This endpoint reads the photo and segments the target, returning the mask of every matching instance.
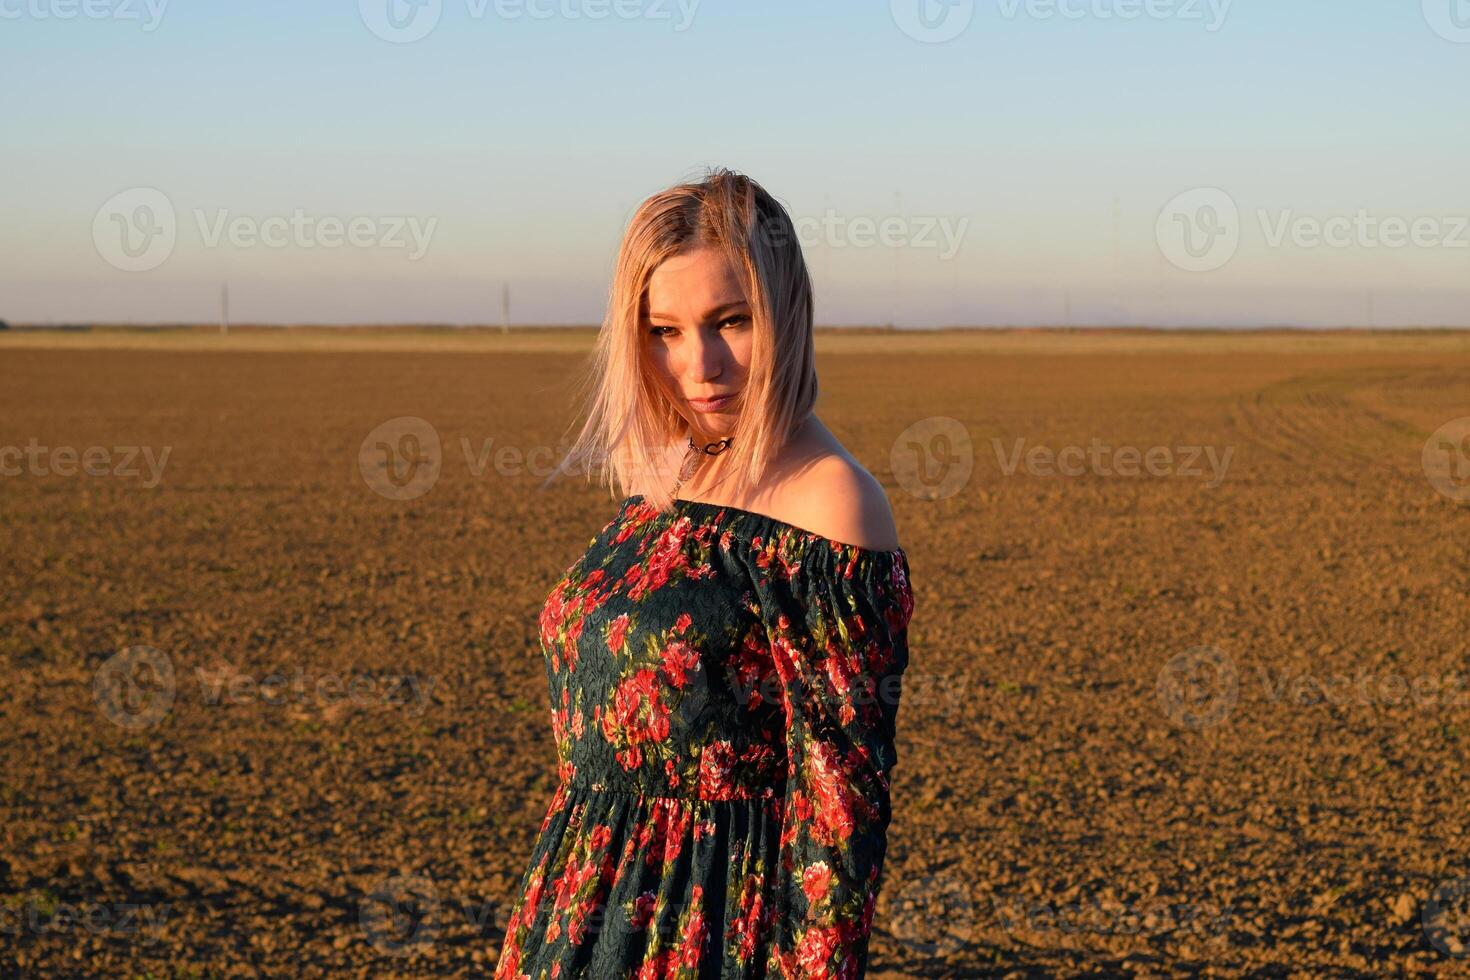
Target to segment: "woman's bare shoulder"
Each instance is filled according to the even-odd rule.
[[[871,550],[889,551],[900,547],[897,530],[888,496],[879,481],[847,453],[831,453],[813,460],[781,489],[779,509],[792,516],[782,518],[788,522],[833,540]]]

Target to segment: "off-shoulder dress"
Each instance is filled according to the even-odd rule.
[[[637,495],[628,498],[551,591],[539,618],[560,776],[509,917],[495,978],[861,978],[864,972],[890,817],[889,775],[895,762],[894,730],[913,602],[907,554],[841,543],[762,514],[709,502],[678,500],[663,513]]]

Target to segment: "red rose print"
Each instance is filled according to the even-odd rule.
[[[914,607],[906,556],[842,544],[752,511],[682,499],[662,513],[635,495],[550,589],[537,619],[547,678],[557,781],[500,949],[496,980],[563,979],[586,972],[660,980],[729,973],[780,980],[854,980],[864,972],[884,854],[897,701],[893,698],[908,658],[905,631]]]

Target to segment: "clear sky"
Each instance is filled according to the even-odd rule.
[[[515,323],[597,322],[619,236],[633,207],[648,194],[718,163],[756,177],[798,217],[824,323],[1257,325],[1470,324],[1470,0],[552,0],[0,0],[0,173],[0,317],[16,322],[211,321],[225,280],[236,322],[499,322],[505,284]]]

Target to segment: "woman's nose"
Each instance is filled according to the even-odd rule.
[[[696,338],[691,345],[687,370],[691,380],[699,382],[717,379],[723,371],[725,355],[723,344],[716,340],[712,341],[704,338]]]

